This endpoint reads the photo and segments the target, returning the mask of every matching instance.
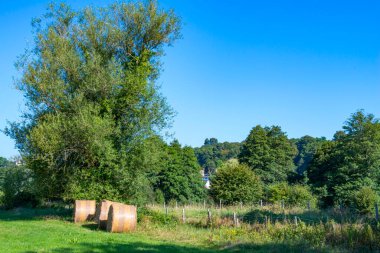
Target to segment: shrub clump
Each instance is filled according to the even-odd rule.
[[[240,202],[247,203],[251,203],[255,201],[259,200],[262,195],[262,183],[259,177],[246,165],[237,163],[237,160],[230,160],[223,165],[217,169],[216,173],[211,177],[211,185],[210,194],[216,203],[222,200],[226,204],[232,204]]]
[[[269,186],[267,190],[268,196],[268,202],[275,203],[283,200],[286,205],[293,206],[301,206],[307,205],[309,201],[314,205],[315,201],[315,197],[312,194],[308,187],[301,185],[289,185],[286,182],[278,183]]]
[[[2,203],[4,207],[8,209],[21,206],[32,207],[37,206],[39,202],[34,192],[33,187],[33,182],[32,171],[23,167],[13,167],[15,168],[10,168],[5,172],[4,179],[2,187],[3,194],[2,199]]]
[[[377,194],[374,190],[369,187],[363,187],[359,190],[358,190],[354,196],[354,201],[353,201],[358,212],[365,214],[372,213],[374,209],[375,204],[378,200],[379,198]]]
[[[167,214],[163,213],[144,207],[138,209],[137,216],[138,222],[152,223],[158,225],[174,226],[178,224],[179,222],[178,218],[175,215],[171,214]]]

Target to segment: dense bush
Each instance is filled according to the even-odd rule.
[[[286,205],[294,206],[301,205],[306,205],[310,200],[314,205],[315,198],[307,187],[302,185],[289,185],[285,182],[274,184],[269,186],[267,190],[268,202],[275,203],[283,200]]]
[[[2,189],[0,189],[0,207],[3,207],[4,205],[4,191],[3,193]]]
[[[161,203],[165,202],[165,198],[163,193],[160,189],[156,189],[154,193],[154,199],[156,203],[163,204]]]
[[[138,222],[144,222],[145,224],[149,223],[153,223],[153,224],[162,226],[163,225],[170,226],[174,226],[178,224],[179,222],[178,218],[175,215],[171,214],[167,214],[143,207],[142,207],[138,209],[137,216]]]
[[[369,213],[373,212],[375,204],[378,200],[379,198],[375,191],[369,187],[363,187],[353,196],[354,200],[353,201],[357,210],[361,213]]]
[[[23,167],[15,167],[7,170],[5,174],[4,181],[2,187],[3,194],[2,199],[2,203],[5,208],[11,208],[21,206],[35,206],[39,203],[34,193],[33,186],[33,180],[31,171]]]
[[[251,203],[258,200],[262,195],[262,183],[259,177],[246,165],[237,163],[237,160],[230,160],[220,167],[216,172],[211,178],[211,184],[210,195],[213,197],[214,201],[219,202],[220,199],[226,204],[232,204],[240,202]]]

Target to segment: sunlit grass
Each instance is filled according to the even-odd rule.
[[[352,222],[338,218],[343,216],[342,212],[333,209],[328,211],[310,210],[299,208],[283,209],[277,206],[254,207],[250,206],[239,206],[225,207],[220,210],[216,207],[190,206],[176,208],[175,206],[164,208],[160,205],[153,205],[139,211],[139,224],[136,232],[128,234],[112,234],[99,230],[95,223],[73,224],[71,215],[73,210],[61,209],[18,209],[10,211],[0,211],[0,252],[269,252],[332,252],[353,251],[364,252],[372,250],[376,251],[380,249],[380,241],[379,230],[376,224],[370,224],[369,220],[359,219]],[[240,220],[238,224],[234,224],[233,219],[234,211]],[[184,224],[182,218],[182,208],[185,208],[186,219]],[[207,208],[212,212],[212,219],[208,221]],[[300,217],[296,223],[294,217]],[[307,222],[307,217],[311,218],[311,222]]]

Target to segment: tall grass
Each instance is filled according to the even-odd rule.
[[[324,210],[296,207],[283,209],[280,205],[254,206],[226,206],[221,209],[215,206],[191,205],[177,207],[173,206],[150,205],[146,207],[156,214],[167,216],[174,220],[177,233],[184,227],[192,228],[190,235],[196,235],[197,230],[203,231],[201,238],[207,238],[207,243],[224,247],[244,245],[245,248],[254,247],[261,244],[281,244],[307,251],[315,250],[320,251],[328,250],[365,252],[370,251],[380,251],[380,224],[373,217],[360,215],[345,209],[333,208]],[[182,218],[183,209],[185,209],[186,220],[184,225]],[[208,217],[208,209],[212,212],[211,221]],[[238,220],[234,222],[234,212]]]

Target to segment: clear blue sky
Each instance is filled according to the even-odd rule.
[[[199,147],[207,137],[215,137],[222,141],[243,141],[254,125],[280,125],[289,137],[300,137],[306,134],[331,138],[334,132],[339,129],[350,114],[361,108],[380,117],[380,1],[333,1],[321,0],[297,1],[287,0],[272,1],[162,0],[162,6],[174,8],[184,21],[183,38],[168,50],[164,59],[164,71],[159,81],[162,86],[162,91],[178,114],[171,130],[181,143]],[[13,89],[12,77],[17,75],[13,65],[17,57],[32,40],[30,20],[42,14],[49,0],[1,0],[0,5],[0,128],[4,128],[7,120],[17,120],[23,107],[22,95]],[[8,157],[17,154],[12,140],[0,133],[0,156]],[[110,1],[88,1],[65,1],[78,8],[92,3],[102,5]]]

